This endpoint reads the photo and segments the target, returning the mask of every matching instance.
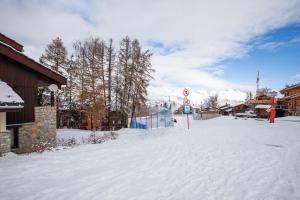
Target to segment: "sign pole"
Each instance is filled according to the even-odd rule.
[[[190,104],[190,100],[186,97],[189,95],[189,91],[186,87],[183,91],[183,95],[185,96],[184,103],[184,112],[186,112],[187,116],[187,120],[188,130],[190,125],[189,122],[189,114],[191,107],[189,106]]]
[[[187,118],[188,130],[189,128],[189,121],[188,112],[187,114]]]
[[[146,115],[146,129],[148,129],[148,120]]]

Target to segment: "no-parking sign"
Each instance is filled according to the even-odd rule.
[[[189,94],[189,91],[186,87],[183,91],[183,94],[186,98]]]

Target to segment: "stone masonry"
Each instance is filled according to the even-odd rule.
[[[31,124],[27,124],[22,126],[19,130],[19,148],[17,149],[17,153],[27,153],[35,151],[39,151],[43,149],[43,148],[52,147],[56,146],[56,107],[46,106],[48,107],[35,107],[35,122]]]
[[[10,140],[10,136],[9,132],[0,132],[0,157],[3,154],[11,151],[10,144],[11,146]]]

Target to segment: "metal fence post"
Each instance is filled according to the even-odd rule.
[[[152,128],[152,112],[150,118],[151,116],[151,130]]]
[[[157,113],[157,129],[158,127],[158,111]]]

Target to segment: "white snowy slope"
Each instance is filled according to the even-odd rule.
[[[174,128],[151,130],[121,130],[119,139],[100,144],[94,144],[81,145],[70,149],[36,154],[0,157],[0,198],[5,200],[16,199],[28,200],[35,199],[43,199],[58,200],[62,199],[83,200],[159,200],[220,200],[224,199],[237,200],[295,200],[300,198],[300,117],[278,119],[275,124],[270,124],[266,121],[235,119],[231,117],[221,117],[204,121],[192,121],[190,130],[186,129],[186,117],[178,117],[178,122]]]

